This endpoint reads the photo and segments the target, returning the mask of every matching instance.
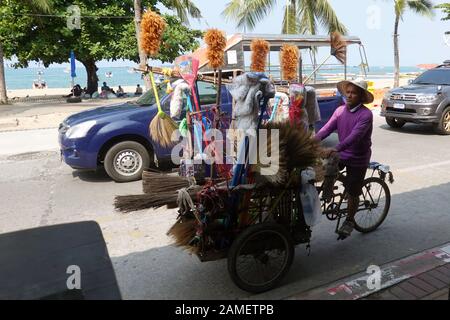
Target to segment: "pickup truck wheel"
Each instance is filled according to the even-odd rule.
[[[127,182],[139,180],[141,179],[143,170],[149,167],[150,163],[150,157],[148,152],[144,146],[137,142],[131,141],[125,141],[116,144],[110,148],[106,154],[104,162],[104,166],[107,173],[115,182]]]
[[[402,120],[395,118],[390,117],[386,117],[386,122],[390,127],[395,128],[402,128],[405,124],[406,122],[403,120]]]
[[[437,125],[436,123],[435,129],[438,134],[445,135],[450,135],[450,107],[447,107],[442,114],[440,121]]]

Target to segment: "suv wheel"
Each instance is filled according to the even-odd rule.
[[[386,117],[386,122],[390,127],[395,128],[402,128],[405,124],[406,122],[403,120],[402,120],[395,118],[390,117]]]
[[[437,125],[436,123],[435,129],[438,134],[445,135],[450,135],[450,107],[447,107],[443,112],[439,123]]]
[[[106,154],[104,162],[104,166],[107,173],[115,182],[127,182],[139,180],[141,179],[143,170],[149,167],[150,163],[150,157],[148,152],[144,146],[137,142],[131,141],[125,141],[116,144],[110,148]]]

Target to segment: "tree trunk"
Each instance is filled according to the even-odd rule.
[[[135,24],[135,29],[138,48],[140,63],[140,68],[144,70],[147,64],[147,56],[145,52],[141,49],[140,42],[141,44],[140,37],[140,25],[142,17],[142,1],[140,0],[134,0],[134,8],[135,16],[134,20]],[[150,79],[146,75],[144,78],[144,82],[147,90],[151,87]]]
[[[5,75],[4,64],[4,56],[2,43],[0,43],[0,104],[7,104],[8,102],[6,87]]]
[[[399,87],[400,67],[399,48],[398,37],[399,37],[398,33],[400,18],[401,17],[397,14],[396,16],[394,34],[394,87]]]
[[[91,95],[95,92],[98,92],[98,80],[97,71],[98,69],[95,63],[95,60],[91,59],[84,61],[80,60],[84,66],[86,70],[87,74],[87,93]]]

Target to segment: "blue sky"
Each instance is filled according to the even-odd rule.
[[[392,0],[329,0],[341,21],[347,26],[350,35],[359,36],[366,48],[369,65],[374,66],[393,66],[393,47],[394,9]],[[443,37],[445,31],[450,31],[450,21],[440,21],[443,16],[442,10],[436,10],[435,17],[431,19],[419,16],[409,12],[405,13],[404,20],[399,27],[401,66],[415,66],[422,63],[439,63],[450,58],[450,47],[445,45]],[[229,0],[192,0],[200,9],[204,18],[200,20],[191,20],[191,27],[203,30],[212,27],[222,29],[229,35],[240,31],[235,27],[235,23],[226,20],[221,14]],[[283,14],[283,7],[287,0],[278,0],[272,14],[259,23],[252,33],[268,33],[275,34],[280,33]],[[350,46],[348,52],[348,65],[358,65],[360,62],[358,46]],[[98,63],[98,67],[109,66],[127,66],[134,64],[128,61],[121,61],[111,62],[103,61]],[[328,53],[328,49],[323,49],[319,53],[319,61]],[[434,0],[435,5],[449,0]]]

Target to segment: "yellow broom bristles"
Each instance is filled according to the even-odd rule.
[[[252,53],[251,62],[251,71],[256,72],[265,72],[267,59],[267,56],[270,50],[270,47],[268,42],[262,39],[256,39],[251,42],[251,49]]]
[[[150,135],[153,140],[163,147],[173,146],[177,142],[171,140],[173,132],[178,129],[177,125],[169,116],[164,114],[160,115],[159,114],[154,117],[150,123],[149,127],[150,131]]]
[[[220,30],[216,29],[210,29],[205,32],[204,40],[207,45],[207,58],[209,61],[209,66],[215,70],[218,69],[224,65],[224,51],[226,47],[227,42],[226,38],[225,33]]]
[[[297,46],[285,44],[282,48],[280,52],[280,56],[282,72],[282,80],[292,81],[296,80],[298,76],[298,72],[299,60],[300,56],[298,47]]]
[[[155,56],[159,53],[161,39],[165,29],[166,23],[162,17],[153,11],[149,10],[150,11],[145,12],[142,18],[141,24],[140,43],[142,50],[144,50],[147,55],[151,56]]]

